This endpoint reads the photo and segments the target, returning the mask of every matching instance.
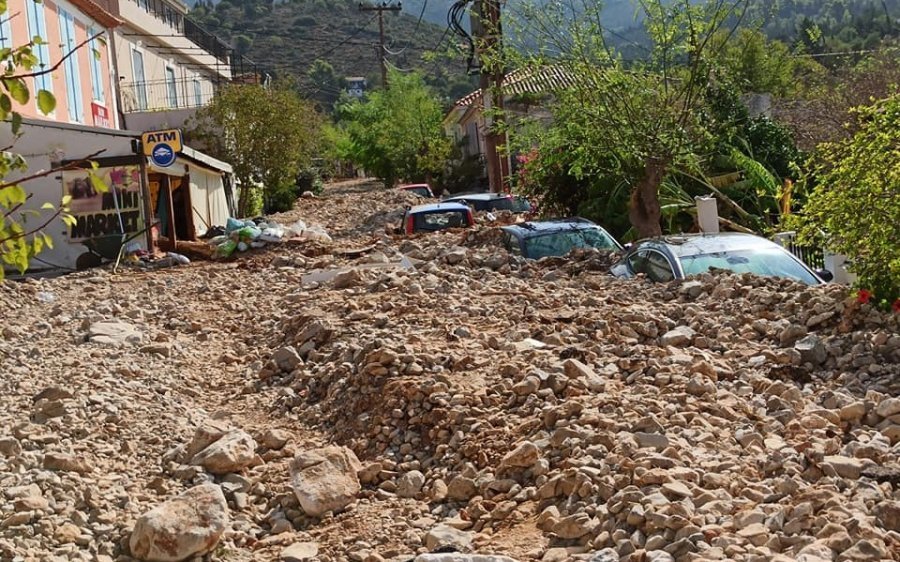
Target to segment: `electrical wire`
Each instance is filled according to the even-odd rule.
[[[472,0],[457,0],[450,8],[448,12],[448,28],[455,34],[463,39],[468,44],[467,71],[471,71],[473,67],[473,63],[475,56],[475,44],[473,38],[465,29],[463,25],[463,19],[466,14],[468,5]]]
[[[422,8],[418,19],[412,35],[416,34],[422,21],[427,7],[428,1],[424,0]]]

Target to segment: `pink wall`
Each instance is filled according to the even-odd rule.
[[[114,107],[113,103],[114,95],[110,82],[110,66],[108,50],[104,44],[97,42],[97,48],[101,53],[100,64],[104,93],[103,103],[93,101],[90,59],[94,56],[88,45],[84,45],[72,56],[76,58],[78,64],[83,104],[83,119],[81,124],[103,126],[100,122],[95,124],[91,104],[95,103],[106,110],[109,122],[106,126],[111,128],[115,127]],[[52,90],[57,102],[55,111],[48,117],[39,112],[35,101],[34,80],[28,78],[28,86],[33,95],[31,101],[23,106],[14,103],[14,108],[24,116],[69,123],[68,106],[64,63],[52,73]],[[46,0],[42,3],[47,34],[43,39],[48,43],[50,64],[57,64],[68,51],[61,46],[60,27],[57,4],[51,0]],[[28,30],[27,16],[32,0],[8,0],[8,13],[14,15],[10,22],[12,45],[17,48],[30,41]],[[87,28],[91,20],[71,5],[63,8],[75,18],[76,45],[88,38]],[[106,31],[101,24],[93,24],[95,33]]]

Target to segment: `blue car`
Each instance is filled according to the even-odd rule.
[[[520,255],[528,259],[536,259],[555,256],[563,256],[577,248],[592,248],[611,251],[622,251],[622,247],[605,229],[586,219],[574,218],[570,219],[526,222],[514,225],[502,227],[505,248],[512,253]]]

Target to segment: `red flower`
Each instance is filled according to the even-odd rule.
[[[857,294],[857,298],[858,302],[862,304],[866,304],[872,299],[873,295],[871,292],[865,289],[860,289]]]
[[[897,298],[892,304],[892,310],[895,314],[896,313],[900,314],[900,298]]]

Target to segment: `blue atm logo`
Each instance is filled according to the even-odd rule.
[[[151,155],[151,159],[154,165],[161,167],[169,167],[176,161],[176,154],[172,147],[165,143],[160,143],[155,146]]]

